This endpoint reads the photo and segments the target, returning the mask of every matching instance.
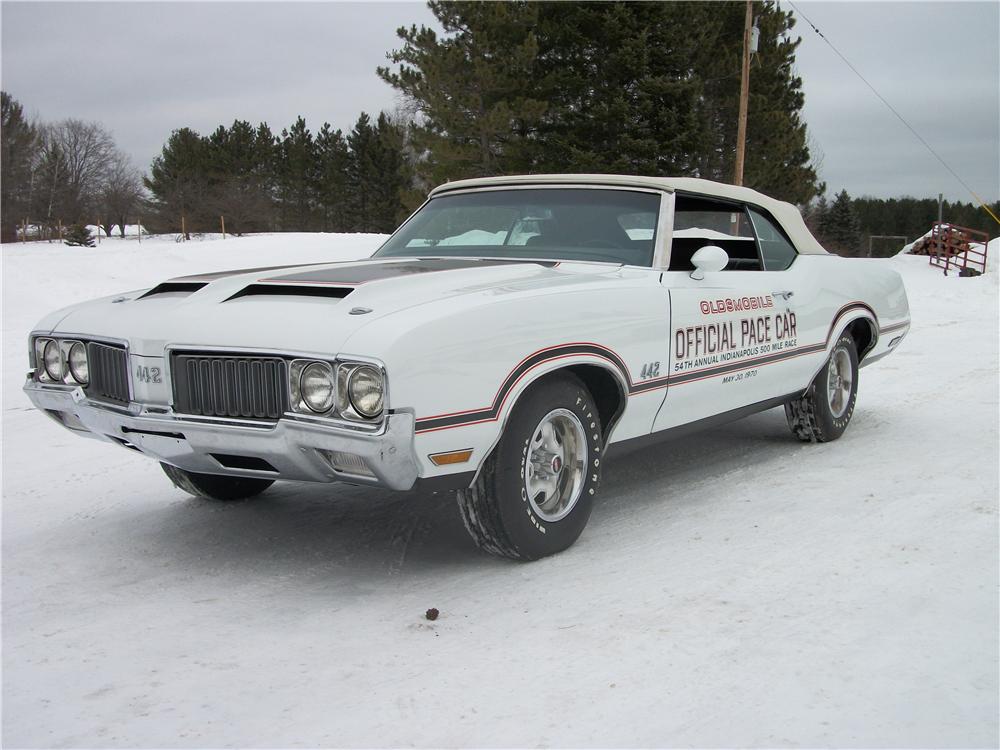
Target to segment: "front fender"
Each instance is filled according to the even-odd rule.
[[[491,293],[445,304],[429,304],[375,321],[349,340],[351,351],[366,351],[386,362],[391,398],[390,409],[412,411],[415,416],[415,442],[422,478],[477,470],[492,450],[520,396],[539,379],[564,368],[582,365],[598,366],[613,376],[627,399],[616,426],[615,437],[621,439],[648,433],[666,391],[649,378],[642,380],[643,365],[661,361],[665,373],[668,360],[669,330],[669,299],[654,275],[644,276],[555,293],[507,294]],[[429,459],[434,454],[472,449],[471,458],[463,463],[439,467]]]

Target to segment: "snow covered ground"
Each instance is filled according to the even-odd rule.
[[[379,242],[375,236],[276,235],[186,243],[111,240],[92,250],[39,243],[3,247],[3,743],[5,747],[410,746],[686,746],[996,747],[998,743],[998,276],[946,279],[919,257],[851,261],[859,268],[886,263],[905,275],[914,327],[896,355],[863,371],[855,419],[844,438],[830,445],[802,445],[791,439],[780,410],[622,458],[608,466],[602,495],[583,538],[565,554],[530,565],[498,561],[475,551],[449,498],[342,487],[277,486],[258,500],[226,506],[192,499],[172,487],[155,464],[124,450],[74,437],[31,409],[19,389],[26,366],[26,334],[43,312],[78,300],[152,284],[169,276],[235,267],[362,256]],[[442,612],[435,623],[423,619],[429,606]]]

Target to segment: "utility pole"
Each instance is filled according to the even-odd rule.
[[[742,72],[741,83],[734,177],[733,183],[738,186],[743,185],[743,179],[747,122],[748,96],[753,17],[753,0],[747,0],[743,44]]]

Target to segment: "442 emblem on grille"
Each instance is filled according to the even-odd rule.
[[[161,383],[161,368],[157,367],[150,367],[140,365],[136,367],[135,374],[136,380],[143,383]]]

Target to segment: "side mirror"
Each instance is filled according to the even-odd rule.
[[[691,260],[696,269],[690,273],[691,278],[698,280],[705,279],[705,272],[715,272],[723,270],[728,263],[729,258],[726,252],[723,248],[712,245],[707,245],[702,247],[692,256]]]

